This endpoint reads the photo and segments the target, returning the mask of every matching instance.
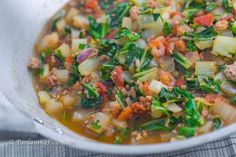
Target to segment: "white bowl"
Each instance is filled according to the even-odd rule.
[[[0,60],[0,89],[10,102],[23,112],[35,120],[36,127],[39,133],[47,137],[71,146],[77,148],[91,151],[100,152],[120,154],[145,154],[167,152],[192,147],[218,139],[236,131],[236,123],[214,132],[204,135],[192,138],[179,142],[158,144],[138,145],[117,145],[100,143],[84,137],[73,132],[63,126],[50,117],[39,107],[35,93],[32,86],[31,76],[27,69],[27,64],[30,58],[33,54],[33,46],[46,23],[53,14],[67,2],[67,0],[2,0],[0,3],[0,48],[1,55]]]

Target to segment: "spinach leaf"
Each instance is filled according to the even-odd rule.
[[[111,40],[107,40],[103,39],[102,41],[101,39],[99,51],[99,55],[106,55],[110,57],[111,58],[113,58],[115,55],[118,48],[119,50],[119,47],[115,42]]]
[[[86,109],[93,108],[98,109],[102,103],[103,101],[103,97],[100,95],[99,94],[96,88],[89,84],[85,83],[84,82],[84,86],[86,94],[86,95],[81,98],[81,106]]]
[[[121,28],[116,34],[115,39],[119,39],[125,37],[129,39],[129,41],[137,41],[140,37],[141,39],[141,35],[137,33],[133,32],[132,32],[127,28]]]
[[[190,127],[195,127],[200,125],[200,114],[198,110],[197,109],[194,99],[192,98],[193,99],[189,99],[184,107],[184,111],[183,109],[184,113],[183,118],[185,122],[186,125]]]
[[[145,123],[141,125],[141,128],[148,131],[168,131],[172,130],[172,127],[168,126],[165,125],[166,119],[164,118],[161,119],[153,120]]]
[[[224,8],[227,12],[231,12],[232,10],[233,9],[231,4],[230,4],[228,0],[223,0],[221,1]]]
[[[217,34],[217,32],[215,31],[213,26],[211,26],[202,31],[197,33],[195,32],[187,33],[187,32],[183,35],[189,37],[190,39],[191,37],[193,41],[205,41],[214,39]]]
[[[103,101],[103,97],[102,96],[98,96],[98,97],[93,99],[89,99],[84,97],[82,98],[80,103],[81,103],[82,108],[87,109],[93,108],[98,109],[102,103]]]
[[[213,78],[209,77],[208,78],[204,78],[200,80],[199,79],[200,88],[203,92],[208,93],[219,93],[220,91],[220,87],[222,83],[220,80],[214,80]]]
[[[236,96],[233,96],[232,100],[231,98],[231,102],[235,105],[236,105]]]
[[[180,127],[178,131],[179,135],[181,135],[187,137],[191,137],[196,135],[196,128],[192,127],[181,127],[181,129]]]
[[[129,3],[121,3],[117,5],[116,9],[115,9],[112,11],[107,14],[109,14],[111,19],[110,24],[111,27],[115,27],[119,26],[119,25],[121,22],[124,16],[128,16],[129,15],[129,11],[131,7]]]
[[[209,3],[206,7],[206,9],[205,7],[206,12],[211,12],[217,8],[217,4],[214,2],[209,2]]]
[[[109,27],[108,23],[97,23],[94,17],[93,16],[89,16],[88,18],[90,26],[89,30],[89,34],[95,39],[101,39],[105,37],[105,36],[109,31]]]
[[[114,143],[117,144],[121,144],[126,138],[130,132],[131,131],[127,128],[123,128],[125,129],[121,129],[120,133],[118,136],[117,135]]]
[[[216,130],[222,127],[223,126],[223,122],[221,118],[218,116],[217,116],[213,118],[213,125],[215,130]]]
[[[165,22],[163,27],[163,31],[165,35],[169,35],[172,31],[172,26],[167,22]]]
[[[187,49],[190,51],[197,51],[197,49],[196,45],[195,45],[193,40],[188,40],[187,43]]]
[[[99,96],[97,89],[91,85],[89,84],[85,83],[83,84],[85,89],[86,89],[88,96],[88,98],[93,98],[91,99],[95,98],[98,98]]]
[[[150,52],[150,49],[146,49],[142,55],[140,59],[140,64],[137,68],[136,71],[138,72],[146,70],[149,66],[153,58],[153,57]]]

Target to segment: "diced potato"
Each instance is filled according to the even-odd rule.
[[[52,33],[45,36],[43,36],[45,37],[41,39],[36,46],[37,52],[41,53],[42,52],[49,49],[49,48],[53,49],[57,48],[57,47],[59,43],[59,37],[58,33],[54,32]]]
[[[72,121],[77,122],[79,122],[83,120],[83,118],[82,114],[81,114],[78,112],[74,112],[72,117]]]
[[[72,49],[73,52],[78,52],[82,50],[79,49],[79,45],[82,44],[86,45],[87,43],[87,39],[73,39],[72,42],[72,47],[71,45]]]
[[[149,89],[153,92],[157,94],[159,94],[162,88],[168,88],[168,86],[167,86],[161,82],[160,81],[152,80],[149,86]]]
[[[79,29],[83,29],[87,30],[89,27],[89,22],[87,18],[81,15],[76,15],[78,16],[73,17],[73,25],[77,28]]]
[[[108,115],[115,117],[113,116],[117,116],[117,115],[120,111],[121,110],[121,106],[117,101],[113,101],[113,102],[106,103],[106,104],[102,110],[103,114],[104,113],[110,114]]]
[[[63,104],[60,102],[58,102],[54,99],[50,99],[45,105],[45,111],[50,114],[56,113],[62,111],[63,109]]]
[[[160,118],[162,116],[163,112],[160,110],[159,109],[159,108],[154,105],[151,105],[151,116],[155,118]]]
[[[156,27],[156,23],[153,17],[153,15],[149,14],[141,14],[143,15],[138,15],[138,19],[139,27],[143,29],[148,29]]]
[[[46,91],[39,91],[38,94],[39,99],[39,103],[42,105],[45,105],[50,99],[50,94]]]
[[[127,29],[132,30],[132,21],[130,17],[124,17],[122,20],[122,27],[125,28],[129,28]]]
[[[214,76],[215,72],[216,72],[216,66],[215,62],[211,61],[197,61],[195,67],[195,74],[199,76]]]
[[[114,119],[113,118],[112,123],[115,127],[119,129],[126,128],[127,127],[127,123],[123,121],[120,121],[116,119]]]
[[[62,55],[64,57],[66,57],[70,55],[71,53],[69,46],[67,44],[63,43],[57,50],[56,48],[56,53],[58,53]]]
[[[99,134],[103,132],[106,127],[110,124],[110,120],[111,120],[109,116],[101,112],[96,112],[98,113],[94,113],[92,119],[90,123],[87,127],[93,131]]]
[[[109,21],[109,16],[108,15],[104,15],[102,16],[96,20],[98,23],[108,23]]]
[[[71,95],[68,94],[63,96],[60,98],[61,103],[62,102],[64,106],[65,107],[70,109],[71,107],[75,105],[76,101],[76,97],[71,96]]]
[[[195,45],[201,50],[207,49],[208,48],[212,48],[214,43],[214,41],[212,40],[209,40],[205,41],[195,41]]]
[[[212,52],[213,54],[227,57],[231,57],[236,54],[236,38],[232,37],[222,36],[217,36],[215,40]]]
[[[49,70],[49,65],[47,64],[46,63],[43,67],[43,71],[40,75],[40,81],[43,82],[47,82],[50,71]]]
[[[88,75],[96,71],[100,66],[100,62],[98,58],[94,57],[95,58],[90,58],[81,63],[78,67],[78,69],[82,76],[83,75]]]
[[[73,19],[77,14],[78,16],[79,11],[75,8],[71,8],[67,13],[65,17],[65,19],[66,23],[71,24],[73,23]]]
[[[57,30],[59,33],[60,34],[64,34],[65,32],[66,23],[64,19],[60,19],[60,20],[56,22],[56,26]]]
[[[58,81],[62,82],[66,82],[69,78],[69,71],[67,70],[55,70],[54,73]]]
[[[141,5],[145,4],[146,1],[144,0],[131,0],[129,1],[137,6],[143,6]]]

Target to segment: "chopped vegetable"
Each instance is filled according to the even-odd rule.
[[[231,56],[236,54],[236,39],[232,37],[222,36],[217,36],[215,40],[213,48],[212,53],[216,55],[228,57],[233,57]]]
[[[173,53],[173,57],[176,62],[181,65],[185,68],[188,69],[192,66],[192,62],[188,60],[185,56],[178,52],[174,52],[176,53]]]

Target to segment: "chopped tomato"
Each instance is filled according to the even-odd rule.
[[[214,16],[210,13],[205,15],[204,15],[194,18],[194,22],[199,25],[204,26],[209,26],[213,25]]]
[[[67,63],[71,65],[73,64],[73,57],[74,56],[70,55],[68,56],[67,56],[65,60],[66,62]]]
[[[185,80],[186,79],[182,78],[178,80],[177,80],[175,84],[176,86],[180,87],[184,85],[185,84]]]
[[[141,103],[137,102],[136,102],[132,104],[131,107],[134,113],[142,114],[143,113],[147,110],[146,109]]]
[[[218,94],[207,94],[205,97],[206,101],[210,103],[221,102],[219,101],[224,101],[224,97],[222,95]]]
[[[166,72],[162,70],[160,72],[160,81],[165,84],[165,85],[170,86],[171,82],[172,78],[171,80],[172,76],[169,72]]]
[[[102,96],[103,97],[105,102],[108,100],[107,91],[108,91],[107,88],[103,83],[99,82],[98,81],[97,86]]]
[[[184,53],[188,50],[187,49],[186,45],[183,39],[181,39],[175,42],[175,49],[180,52],[183,53]]]
[[[117,119],[120,121],[127,121],[128,120],[132,117],[133,113],[132,108],[131,107],[128,107],[124,108],[124,109],[120,114]]]
[[[125,87],[124,86],[124,84],[123,71],[121,66],[116,66],[112,73],[112,79],[116,86],[116,87],[121,88]]]
[[[145,82],[140,86],[140,90],[146,95],[151,95],[151,91],[149,89],[149,82],[145,81],[147,82]]]
[[[85,6],[86,9],[96,10],[98,5],[98,1],[96,0],[87,0],[84,6]]]
[[[229,15],[221,19],[219,19],[219,21],[224,20],[228,21],[232,21],[233,19],[233,15]]]

